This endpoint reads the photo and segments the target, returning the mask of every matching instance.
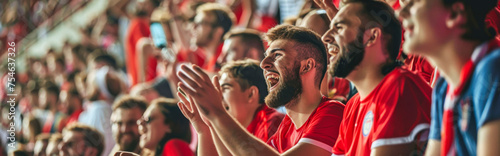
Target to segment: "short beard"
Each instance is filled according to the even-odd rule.
[[[328,71],[332,76],[333,77],[345,78],[346,77],[360,64],[364,57],[365,51],[365,47],[362,43],[363,39],[363,32],[365,31],[360,31],[360,32],[355,40],[347,44],[347,46],[342,48],[336,59],[331,64],[329,67]]]
[[[270,91],[268,96],[266,96],[265,101],[265,102],[268,106],[273,108],[277,108],[281,106],[285,106],[294,100],[298,99],[299,96],[302,92],[301,80],[299,76],[300,64],[295,63],[293,69],[291,70],[286,70],[284,73],[283,80],[277,87],[274,91]]]
[[[210,31],[208,35],[207,34],[207,38],[204,39],[207,39],[203,42],[200,42],[197,38],[195,44],[199,47],[205,47],[209,45],[210,39],[211,41],[214,35],[214,31]]]
[[[127,133],[133,136],[133,138],[128,144],[124,143],[122,143],[121,139],[126,133],[124,134],[119,134],[117,138],[117,143],[120,147],[120,150],[123,151],[134,152],[134,150],[136,150],[139,145],[140,140],[140,136],[135,135],[131,133]]]

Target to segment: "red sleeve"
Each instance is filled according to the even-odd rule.
[[[415,75],[407,73],[403,73],[403,76],[393,77],[393,81],[398,81],[393,83],[387,83],[393,85],[381,88],[380,92],[387,94],[380,99],[381,105],[378,105],[374,111],[374,122],[371,135],[372,142],[371,149],[381,146],[410,143],[414,141],[419,133],[429,129],[430,117],[430,105],[431,89],[424,81]]]
[[[344,109],[344,105],[339,102],[331,100],[332,101],[327,101],[327,103],[319,107],[324,107],[316,110],[318,111],[315,113],[308,126],[303,128],[308,128],[304,132],[303,137],[299,141],[299,143],[302,142],[313,144],[326,150],[330,152],[337,139],[339,132],[340,122],[341,124]]]
[[[194,154],[189,147],[189,144],[179,139],[171,139],[171,140],[167,142],[164,146],[162,153],[162,156],[194,156]]]

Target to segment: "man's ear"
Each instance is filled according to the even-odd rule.
[[[314,59],[312,58],[308,58],[308,59],[301,61],[301,65],[300,72],[301,75],[306,73],[310,71],[316,67],[316,63]]]
[[[259,92],[258,87],[254,86],[250,86],[252,87],[248,88],[249,94],[248,99],[250,100],[247,102],[252,103],[253,101],[254,100],[259,100]]]
[[[217,37],[213,39],[217,40],[222,40],[222,38],[224,34],[224,29],[221,27],[216,27],[214,34],[215,33],[214,37]]]
[[[449,15],[446,19],[446,25],[449,29],[450,28],[460,27],[466,23],[466,14],[464,4],[461,2],[456,2],[451,6],[450,11],[451,11]]]
[[[379,27],[374,27],[376,28],[367,29],[369,30],[365,31],[365,46],[368,47],[372,46],[373,45],[377,42],[380,41],[380,38],[382,31]]]
[[[96,156],[98,155],[98,151],[97,148],[93,147],[86,147],[84,151],[84,156]]]

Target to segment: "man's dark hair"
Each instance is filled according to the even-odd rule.
[[[211,24],[218,27],[219,26],[223,28],[224,32],[222,38],[232,27],[232,26],[236,24],[235,16],[233,12],[227,7],[226,6],[215,3],[205,3],[197,8],[197,14],[202,13],[209,14],[215,17],[215,21],[212,22],[215,22]]]
[[[140,97],[128,96],[123,96],[115,101],[112,106],[112,110],[114,111],[119,108],[126,109],[131,109],[136,107],[140,109],[140,110],[144,112],[146,110],[147,106],[147,101],[144,99]]]
[[[73,123],[75,124],[71,124],[63,130],[63,134],[66,132],[78,132],[82,134],[83,134],[85,141],[86,145],[93,147],[94,147],[97,149],[98,153],[97,155],[101,155],[104,149],[105,144],[104,143],[104,136],[97,130],[93,128],[86,125],[81,124],[77,123]]]
[[[45,81],[40,89],[41,90],[43,89],[44,90],[48,93],[50,93],[54,94],[57,98],[58,99],[60,91],[59,87],[53,82],[51,81]]]
[[[280,39],[296,41],[294,42],[298,43],[294,45],[293,49],[296,49],[298,53],[298,57],[296,59],[300,60],[304,60],[309,58],[313,58],[316,62],[316,67],[319,72],[316,74],[315,79],[318,86],[319,87],[324,76],[326,72],[327,62],[327,57],[325,45],[322,41],[320,36],[316,33],[309,29],[301,27],[289,25],[279,25],[273,28],[272,28],[266,33],[265,38],[269,43]]]
[[[400,52],[401,41],[402,35],[402,29],[401,24],[395,15],[393,8],[385,2],[377,0],[344,0],[344,4],[346,5],[350,3],[358,3],[362,5],[362,9],[358,14],[362,22],[359,30],[364,31],[371,28],[378,27],[382,30],[382,37],[386,44],[387,51],[389,55],[389,59],[382,69],[382,73],[385,75],[391,71],[397,66],[402,65],[397,59]]]
[[[234,29],[230,31],[224,36],[225,41],[226,40],[233,37],[240,37],[242,42],[243,40],[244,42],[245,49],[256,48],[258,51],[263,53],[265,50],[260,32],[256,30],[252,29]]]
[[[112,68],[114,69],[118,69],[118,65],[116,59],[111,55],[99,50],[96,50],[96,51],[90,54],[89,59],[90,59],[94,62],[102,62],[106,64]]]
[[[467,21],[463,26],[466,30],[466,31],[462,36],[463,39],[475,41],[486,41],[492,39],[496,34],[495,29],[491,27],[487,28],[485,20],[488,13],[497,6],[498,0],[483,0],[479,1],[475,0],[441,0],[442,3],[446,8],[451,9],[452,5],[456,3],[463,3],[466,17]]]
[[[236,82],[240,85],[242,91],[246,90],[252,86],[256,86],[259,91],[259,103],[261,104],[265,103],[265,98],[268,94],[267,85],[264,77],[262,68],[260,68],[258,61],[250,59],[244,59],[246,60],[241,60],[227,63],[227,64],[223,66],[219,74],[226,73],[232,78],[234,78]]]

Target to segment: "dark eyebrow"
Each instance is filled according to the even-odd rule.
[[[348,26],[349,24],[350,26],[350,22],[348,20],[342,19],[338,21],[335,21],[333,24],[333,26],[337,26],[339,24],[343,24]]]
[[[285,51],[285,49],[277,48],[273,49],[269,52],[271,54],[276,52],[277,51]],[[267,53],[264,53],[264,56],[267,57]]]

